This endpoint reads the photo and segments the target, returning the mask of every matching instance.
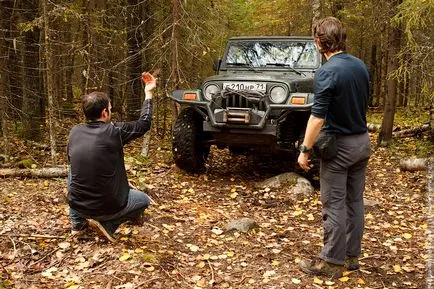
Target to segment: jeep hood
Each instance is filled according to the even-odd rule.
[[[302,76],[292,72],[282,72],[282,71],[270,73],[269,72],[265,73],[260,71],[254,72],[249,72],[243,71],[241,72],[232,72],[211,76],[205,79],[204,84],[211,82],[217,83],[230,82],[267,82],[274,83],[278,82],[286,84],[289,88],[291,92],[313,92],[313,78],[314,74],[311,72],[303,72]]]

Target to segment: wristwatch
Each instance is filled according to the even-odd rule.
[[[302,143],[299,147],[299,151],[303,153],[308,153],[313,149],[311,148],[306,148],[308,147],[303,144]]]

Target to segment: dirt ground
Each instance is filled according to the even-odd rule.
[[[255,189],[255,183],[277,174],[280,170],[270,170],[269,166],[261,167],[248,158],[240,156],[234,157],[227,151],[212,150],[207,173],[202,175],[189,175],[172,165],[170,150],[153,145],[149,159],[137,158],[141,142],[135,142],[127,149],[126,158],[127,167],[132,183],[142,189],[146,188],[154,203],[146,212],[146,221],[141,228],[125,224],[115,234],[118,242],[113,245],[90,231],[78,238],[71,238],[66,197],[66,179],[24,179],[6,178],[0,180],[0,288],[242,288],[426,288],[427,257],[426,244],[426,177],[424,172],[414,173],[400,172],[398,168],[399,157],[394,157],[384,148],[375,149],[369,164],[365,197],[369,202],[365,213],[366,224],[360,270],[349,273],[343,278],[330,280],[326,278],[309,276],[300,271],[297,264],[301,258],[316,256],[322,245],[321,206],[318,189],[310,197],[296,201],[289,198],[287,189]],[[254,218],[260,227],[249,233],[222,232],[228,221],[243,217]]]

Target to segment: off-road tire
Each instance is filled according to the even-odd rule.
[[[205,169],[205,163],[209,153],[210,147],[203,144],[204,138],[202,124],[203,118],[193,108],[189,107],[182,110],[175,123],[172,144],[172,151],[175,164],[180,168],[191,173],[202,173]]]

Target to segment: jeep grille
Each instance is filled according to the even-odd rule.
[[[220,107],[225,109],[230,107],[239,108],[248,108],[260,110],[265,111],[266,109],[266,100],[267,98],[265,94],[255,91],[250,91],[246,90],[236,91],[227,88],[221,91],[221,95],[215,99]]]

